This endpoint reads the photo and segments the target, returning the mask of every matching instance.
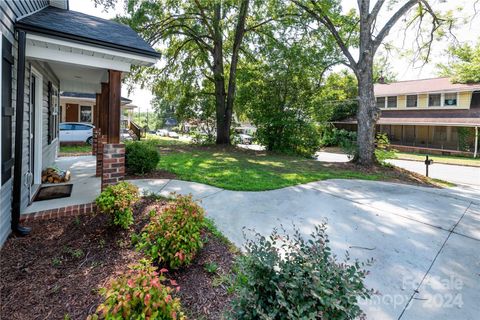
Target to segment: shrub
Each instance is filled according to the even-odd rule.
[[[391,148],[389,138],[388,140],[388,135],[385,133],[378,133],[376,136],[376,145],[375,154],[377,161],[381,164],[386,164],[385,160],[390,159],[392,159],[396,157],[395,152],[396,154],[397,150]]]
[[[276,229],[268,238],[259,235],[253,240],[247,240],[245,245],[246,255],[239,257],[237,264],[238,269],[237,282],[235,286],[237,295],[233,303],[232,316],[237,319],[352,319],[363,315],[357,303],[359,298],[369,298],[373,291],[365,288],[363,281],[367,273],[363,267],[371,265],[372,261],[360,262],[356,260],[351,263],[347,252],[344,262],[338,263],[328,244],[329,240],[325,232],[326,225],[317,226],[310,239],[304,240],[299,231],[295,230],[294,236],[290,237],[284,232],[280,235]]]
[[[340,146],[349,144],[357,140],[357,135],[355,131],[350,131],[343,129],[339,129],[332,126],[323,128],[322,133],[321,143],[323,147],[334,146]]]
[[[116,185],[109,186],[97,197],[96,202],[97,207],[101,213],[112,215],[112,223],[125,229],[128,229],[131,224],[133,224],[133,213],[131,207],[135,202],[139,200],[139,191],[136,186],[127,182],[121,182]]]
[[[156,145],[154,141],[134,141],[126,144],[126,169],[135,174],[143,174],[148,173],[152,171],[156,168],[160,158]]]
[[[99,291],[106,300],[98,307],[95,315],[89,317],[88,319],[115,319],[186,319],[181,310],[180,299],[171,297],[175,289],[164,284],[167,280],[163,273],[167,271],[163,269],[158,274],[148,260],[142,260],[140,263],[130,267],[126,274],[114,280],[110,283],[109,288],[103,288]],[[169,284],[176,285],[175,281],[171,280]]]
[[[201,231],[204,224],[204,212],[202,208],[192,200],[192,196],[184,196],[178,195],[160,212],[151,211],[151,220],[144,228],[136,240],[136,245],[137,249],[142,251],[152,259],[171,268],[177,268],[181,266],[190,264],[198,250],[202,247]]]

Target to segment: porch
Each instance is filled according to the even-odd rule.
[[[17,21],[19,50],[18,55],[20,69],[24,68],[25,72],[18,77],[17,122],[16,134],[24,139],[16,139],[15,154],[12,225],[15,226],[21,215],[43,211],[87,204],[91,204],[104,187],[122,180],[125,172],[124,163],[124,145],[120,144],[121,122],[121,86],[123,76],[130,71],[132,66],[149,66],[155,64],[158,53],[153,49],[131,29],[125,25],[72,11],[49,7]],[[92,156],[84,157],[56,159],[58,152],[59,123],[61,119],[60,98],[61,92],[74,92],[94,96],[95,110],[93,116],[94,134],[93,139]],[[73,187],[71,197],[53,200],[33,201],[42,184],[42,171],[51,166],[71,171]]]
[[[97,165],[95,156],[81,156],[77,157],[60,157],[55,161],[54,166],[62,170],[70,170],[72,179],[69,182],[61,184],[73,184],[71,196],[69,197],[49,200],[37,201],[33,202],[22,211],[22,215],[72,206],[93,203],[100,192],[101,184],[101,178],[96,176],[96,169]]]

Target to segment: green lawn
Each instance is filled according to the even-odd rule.
[[[92,151],[92,146],[90,145],[85,145],[60,145],[60,153],[68,154],[69,153],[73,154],[84,153],[88,153]]]
[[[456,156],[434,155],[429,155],[429,158],[434,160],[434,163],[440,163],[447,164],[460,165],[473,166],[480,167],[480,158],[471,158]],[[425,159],[425,154],[412,153],[396,152],[397,159],[407,160],[422,161],[426,160]]]
[[[186,145],[190,143],[188,142],[180,139],[176,139],[167,137],[162,137],[157,135],[151,134],[147,134],[145,140],[153,140],[157,142],[159,146],[167,146]]]
[[[353,165],[345,164],[349,169],[341,168],[336,165],[323,164],[317,161],[303,158],[279,155],[268,155],[250,152],[246,152],[235,149],[201,148],[189,147],[162,153],[158,168],[176,174],[179,179],[203,183],[230,190],[256,191],[265,190],[270,190],[319,180],[343,178],[348,179],[389,180],[388,168],[380,172],[370,173],[360,172],[350,167]]]

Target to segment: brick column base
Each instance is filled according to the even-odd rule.
[[[107,143],[107,137],[106,135],[102,135],[97,141],[97,145],[96,164],[96,175],[97,177],[101,177],[102,176],[103,160],[103,145]]]
[[[125,173],[125,144],[103,144],[103,165],[101,186],[103,191],[105,187],[116,184],[124,179]]]
[[[98,150],[98,140],[100,136],[101,138],[101,129],[99,128],[94,128],[93,130],[93,134],[92,151],[92,155],[96,155]]]

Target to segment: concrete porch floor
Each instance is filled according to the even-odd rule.
[[[55,166],[63,170],[71,170],[71,179],[67,184],[73,184],[72,193],[70,197],[50,200],[39,201],[33,202],[20,213],[25,214],[80,204],[85,204],[93,202],[100,193],[101,181],[100,177],[95,177],[96,167],[96,156],[77,156],[75,157],[61,157],[56,160]],[[50,186],[54,184],[46,184]]]

